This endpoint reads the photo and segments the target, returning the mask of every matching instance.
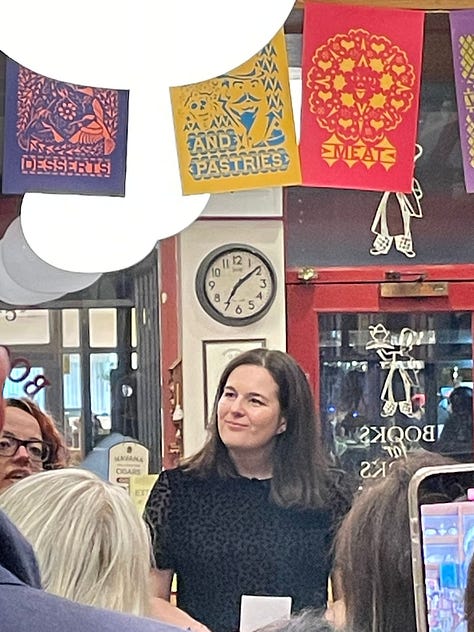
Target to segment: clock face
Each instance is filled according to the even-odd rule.
[[[252,247],[240,244],[229,244],[213,251],[201,262],[196,277],[196,291],[199,302],[205,311],[213,318],[219,322],[233,326],[239,326],[249,324],[258,320],[266,314],[274,300],[276,291],[276,276],[272,265],[266,256],[258,250]]]

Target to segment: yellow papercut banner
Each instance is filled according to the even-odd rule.
[[[211,193],[276,186],[296,185],[301,182],[300,164],[291,103],[286,46],[282,28],[269,44],[248,61],[229,73],[201,83],[171,88],[171,95],[183,194]]]

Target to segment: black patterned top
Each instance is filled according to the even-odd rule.
[[[147,504],[146,515],[154,533],[154,552],[158,568],[174,570],[177,574],[178,606],[215,632],[236,632],[239,628],[240,599],[243,594],[257,595],[292,596],[294,612],[306,606],[322,607],[326,604],[332,528],[330,513],[324,510],[281,508],[269,500],[270,481],[240,477],[225,479],[214,476],[201,479],[189,472],[178,469],[163,471],[152,490]]]

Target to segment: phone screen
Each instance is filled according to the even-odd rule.
[[[456,502],[420,505],[427,616],[429,632],[460,632],[466,629],[464,619],[464,596],[467,579],[467,572],[474,550],[474,501],[465,500]]]
[[[423,632],[464,632],[468,629],[464,619],[465,605],[465,593],[469,566],[474,553],[474,499],[474,470],[474,464],[455,464],[438,468],[426,467],[417,472],[410,483],[409,496],[414,587],[418,629]]]

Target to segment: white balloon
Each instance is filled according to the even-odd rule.
[[[55,79],[88,86],[127,89],[134,86],[138,65],[145,64],[148,68],[148,80],[161,82],[167,85],[179,85],[206,80],[233,69],[246,61],[268,43],[285,21],[294,6],[294,0],[241,0],[233,5],[222,0],[183,0],[176,2],[141,0],[81,0],[80,6],[69,12],[64,11],[64,0],[3,0],[0,27],[1,50],[12,59],[38,73]],[[18,34],[16,24],[21,24],[21,38]]]
[[[249,59],[266,45],[283,25],[294,6],[294,0],[241,0],[231,3],[220,0],[188,0],[184,2],[159,2],[162,23],[168,26],[160,30],[160,36],[156,38],[160,59],[167,59],[162,69],[162,78],[165,74],[170,85],[180,85],[194,83],[213,78],[234,69]]]
[[[72,272],[99,273],[128,267],[144,258],[153,248],[158,240],[177,233],[195,220],[209,199],[209,195],[183,196],[181,192],[171,111],[167,87],[208,79],[232,69],[244,62],[264,46],[283,24],[294,4],[294,0],[240,0],[234,8],[219,0],[190,0],[156,3],[144,0],[82,0],[79,10],[65,14],[63,0],[3,0],[0,39],[2,51],[19,63],[45,76],[82,85],[130,89],[126,194],[125,198],[28,193],[24,196],[21,212],[21,225],[24,236],[32,251],[51,266]],[[21,38],[14,26],[20,22],[22,26]]]
[[[118,270],[138,262],[153,248],[156,240],[142,229],[143,222],[139,220],[140,212],[128,214],[125,199],[107,197],[30,193],[24,195],[21,211],[21,225],[26,240],[33,251],[42,259],[51,265],[69,271],[87,273],[99,270],[103,272]]]
[[[2,19],[0,23],[0,48],[7,56],[31,70],[51,78],[87,86],[114,88],[128,88],[130,84],[130,46],[133,42],[129,33],[130,15],[137,3],[130,0],[84,0],[71,11],[66,11],[62,0],[21,0],[2,0]],[[13,33],[17,24],[22,24],[22,36]]]
[[[127,160],[126,197],[116,197],[26,193],[23,199],[20,218],[23,234],[31,249],[43,260],[55,267],[76,272],[106,272],[128,267],[142,260],[153,248],[158,240],[178,233],[195,220],[204,208],[210,196],[206,194],[182,196],[173,127],[172,112],[168,89],[148,81],[148,88],[130,93]],[[159,119],[160,126],[149,123]]]
[[[130,110],[128,134],[126,196],[136,207],[135,200],[141,202],[141,208],[146,209],[146,219],[142,229],[152,231],[156,241],[177,234],[198,218],[209,200],[211,194],[183,195],[176,146],[172,108],[168,87],[148,82],[146,89],[131,91],[130,96]],[[149,123],[159,118],[159,125],[154,126]]]
[[[100,277],[100,273],[86,274],[66,271],[50,265],[40,258],[31,249],[25,239],[21,227],[20,218],[15,218],[6,231],[2,241],[2,248],[3,262],[7,273],[13,281],[28,290],[54,293],[58,292],[67,293],[80,290],[90,286]]]
[[[32,306],[59,298],[63,293],[51,293],[36,291],[32,291],[25,288],[16,283],[8,274],[3,263],[2,241],[0,241],[0,300],[13,306]]]

